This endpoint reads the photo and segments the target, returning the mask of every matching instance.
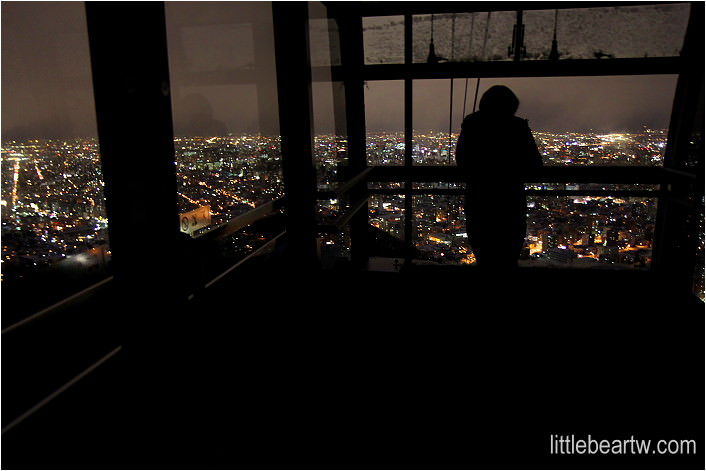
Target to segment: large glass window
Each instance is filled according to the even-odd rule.
[[[471,264],[476,262],[468,241],[463,197],[454,195],[420,195],[413,197],[414,237],[415,255],[418,260],[425,260],[445,264]],[[437,186],[448,187],[448,184],[441,184]]]
[[[103,183],[96,124],[85,12],[82,2],[8,2],[2,4],[2,261],[3,328],[109,277],[111,256],[103,194]]]
[[[415,80],[412,87],[413,91],[413,140],[412,159],[414,165],[455,165],[455,149],[462,122],[465,115],[471,112],[473,96],[473,90],[476,80],[458,79],[438,79],[434,80]],[[470,103],[466,98],[471,87]]]
[[[404,165],[405,159],[404,114],[404,81],[368,81],[365,85],[366,144],[368,165]]]
[[[175,140],[180,217],[183,223],[183,231],[195,236],[226,223],[236,217],[282,196],[281,163],[271,7],[270,2],[166,2],[166,12]]]
[[[527,252],[521,264],[533,266],[549,266],[615,268],[648,268],[651,262],[656,216],[656,197],[571,196],[530,196],[528,200],[528,217]]]

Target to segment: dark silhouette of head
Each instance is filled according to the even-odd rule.
[[[513,116],[519,107],[519,101],[515,94],[507,87],[502,85],[495,85],[488,89],[483,95],[479,104],[479,110],[486,113],[498,116]]]

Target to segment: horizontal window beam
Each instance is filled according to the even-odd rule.
[[[378,2],[326,1],[322,3],[328,8],[330,16],[352,15],[363,16],[392,16],[409,14],[414,15],[421,15],[451,13],[462,13],[496,11],[539,10],[569,9],[628,6],[651,5],[656,2],[608,2],[604,1],[592,2],[581,1],[560,3],[543,1],[535,2],[527,2],[509,1],[500,3],[494,2],[423,1],[417,2]]]
[[[378,64],[361,66],[361,74],[364,80],[440,79],[449,78],[524,77],[591,76],[636,75],[679,74],[682,68],[682,61],[680,57],[664,57],[660,58],[589,59],[572,59],[553,61],[545,60],[523,61],[467,62],[452,62],[436,64],[421,63],[407,64]],[[338,74],[335,67],[333,69],[334,80]]]
[[[660,197],[660,191],[640,190],[525,190],[526,196],[585,196],[608,197]],[[369,194],[374,195],[404,195],[408,194],[415,195],[431,195],[464,196],[465,190],[461,189],[441,189],[437,188],[431,189],[413,189],[407,190],[402,188],[400,189],[373,189],[369,190]]]
[[[544,167],[526,173],[524,180],[528,182],[585,183],[668,183],[673,177],[661,167],[613,167],[591,166],[589,167]],[[406,181],[421,182],[465,182],[464,177],[456,166],[413,166],[409,167],[397,166],[375,166],[368,177],[368,181],[375,182],[402,182]]]

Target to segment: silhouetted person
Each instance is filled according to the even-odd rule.
[[[505,86],[493,86],[483,94],[479,104],[479,111],[465,117],[456,148],[456,159],[459,169],[464,174],[467,186],[465,208],[469,241],[479,267],[504,270],[516,267],[526,237],[526,200],[524,186],[525,171],[542,166],[542,160],[527,121],[514,115],[519,105],[519,101],[513,92]]]

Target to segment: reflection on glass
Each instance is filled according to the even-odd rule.
[[[317,206],[317,223],[325,225],[331,225],[335,224],[337,219],[346,211],[347,207],[342,201],[335,199],[329,200],[318,200],[316,204]]]
[[[177,168],[178,200],[182,230],[195,237],[259,206],[282,196],[281,155],[277,109],[277,95],[271,6],[269,2],[167,2],[166,7],[167,31],[175,140],[175,156]]]
[[[418,15],[413,17],[413,62],[420,63],[429,61],[432,48],[437,60],[442,61],[487,61],[510,60],[508,53],[508,48],[512,43],[513,26],[516,22],[516,11],[501,11],[499,12],[484,12],[426,15]]]
[[[366,152],[368,165],[404,165],[405,157],[404,116],[404,81],[367,81],[365,89],[366,139]]]
[[[438,195],[413,196],[414,233],[413,238],[415,247],[417,251],[415,258],[445,264],[473,264],[475,260],[468,242],[466,226],[466,221],[463,204],[464,200],[462,196]]]
[[[524,29],[524,45],[521,60],[545,60],[550,58],[555,37],[559,59],[598,59],[678,56],[682,46],[689,15],[689,4],[685,3],[565,9],[553,10],[522,10],[522,22]],[[468,62],[510,60],[514,59],[513,42],[513,33],[517,20],[517,11],[418,15],[413,17],[413,61],[417,63],[428,62],[433,56],[435,61]]]
[[[404,16],[386,16],[384,17],[363,17],[363,24],[364,60],[365,64],[395,64],[404,63]]]
[[[325,8],[321,12],[319,8],[314,12],[314,8],[310,8],[310,14],[320,14],[325,17],[309,17],[309,38],[311,67],[324,67],[341,64],[337,25],[335,20],[326,18]],[[319,2],[310,2],[309,5],[317,5],[323,8]]]
[[[254,254],[265,255],[272,252],[275,248],[275,242],[278,235],[282,233],[284,227],[282,211],[280,211],[228,236],[212,241],[198,259],[203,277],[202,282],[209,282],[237,263],[245,261],[246,257]]]
[[[540,10],[526,10],[523,14],[523,22],[525,26],[525,42],[526,52],[525,59],[549,59],[555,29],[559,59],[598,59],[678,56],[682,47],[690,10],[689,3],[674,4],[622,6],[578,9]]]
[[[208,24],[184,25],[180,31],[183,60],[188,63],[191,71],[196,72],[218,71],[225,68],[232,69],[253,69],[255,65],[254,38],[253,25],[249,23],[233,23],[229,24]],[[224,41],[218,41],[213,38],[224,38]]]
[[[84,4],[76,2],[20,2],[2,4],[2,134],[2,261],[3,327],[10,325],[110,276],[111,254],[108,239],[108,223],[104,205],[103,180],[96,126]]]
[[[521,266],[560,266],[582,268],[626,268],[645,269],[650,267],[656,215],[656,198],[618,197],[553,197],[529,196],[528,201],[528,229],[526,247]]]

